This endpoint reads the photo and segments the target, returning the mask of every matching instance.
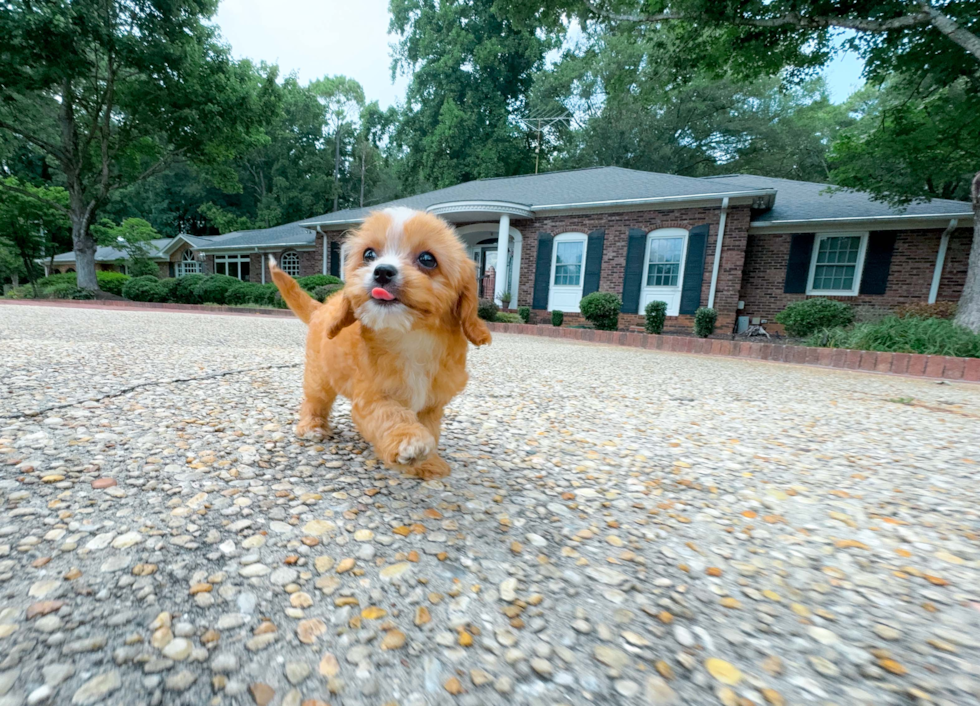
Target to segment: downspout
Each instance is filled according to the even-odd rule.
[[[716,294],[718,276],[719,274],[726,220],[729,203],[729,197],[725,196],[722,201],[713,265],[711,279],[707,308],[713,308]]]
[[[258,254],[260,255],[259,259],[260,263],[261,278],[261,282],[263,285],[266,283],[265,268],[265,259],[259,251],[257,245],[254,250]]]
[[[322,275],[328,275],[328,257],[327,253],[328,249],[328,245],[326,235],[321,231],[320,226],[316,226],[315,233],[323,236],[322,245]]]
[[[951,234],[956,228],[958,224],[958,219],[951,219],[949,224],[942,234],[929,294],[928,303],[932,304],[936,302],[949,240]]]

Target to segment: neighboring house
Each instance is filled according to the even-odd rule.
[[[452,222],[474,260],[481,279],[492,266],[496,274],[495,298],[511,292],[511,307],[531,306],[533,322],[550,321],[549,310],[565,310],[567,323],[579,323],[578,302],[591,291],[613,292],[623,300],[620,327],[641,326],[646,303],[658,299],[668,303],[668,330],[690,330],[694,311],[702,305],[717,308],[719,333],[770,319],[790,302],[812,296],[825,296],[886,311],[906,303],[958,299],[965,281],[973,218],[970,203],[941,200],[897,210],[857,192],[832,190],[828,185],[749,175],[694,178],[608,167],[473,181],[363,209],[348,209],[273,228],[202,237],[180,235],[159,248],[162,276],[178,276],[193,271],[216,272],[255,282],[267,280],[266,256],[273,253],[286,271],[298,277],[318,273],[341,275],[345,232],[359,224],[370,211],[396,205],[428,210]],[[952,220],[957,227],[942,237]]]

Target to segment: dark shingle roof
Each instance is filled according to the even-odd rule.
[[[972,211],[970,203],[950,200],[937,199],[930,202],[912,204],[903,210],[881,202],[873,201],[867,193],[854,191],[831,189],[830,185],[817,183],[745,174],[734,174],[702,178],[707,183],[724,184],[732,188],[753,189],[771,188],[777,190],[775,204],[769,211],[753,216],[753,222],[769,223],[767,222],[824,219],[861,218],[878,218],[892,216],[928,216],[950,214],[968,214]]]
[[[328,222],[346,223],[359,221],[370,211],[393,206],[404,206],[421,210],[443,202],[478,200],[511,202],[525,205],[532,209],[553,205],[568,205],[595,202],[658,197],[685,197],[721,194],[734,191],[729,185],[711,183],[697,178],[627,169],[618,167],[598,167],[578,170],[477,180],[361,209],[347,209],[310,218],[304,223],[313,224]]]
[[[117,260],[127,260],[129,256],[125,251],[109,246],[99,246],[96,251],[95,261],[101,263],[114,262]],[[152,259],[165,259],[165,257],[159,252],[170,243],[170,238],[150,240],[147,248],[148,256]],[[54,256],[54,263],[64,263],[75,262],[75,255],[73,251],[61,253]]]
[[[270,228],[240,231],[225,234],[204,244],[195,246],[205,250],[211,247],[231,248],[236,247],[246,248],[279,245],[313,245],[315,241],[315,232],[294,222]]]

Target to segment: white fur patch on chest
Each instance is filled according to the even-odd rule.
[[[434,378],[438,372],[443,354],[443,348],[438,339],[424,332],[412,331],[401,336],[391,349],[397,355],[402,370],[404,390],[410,408],[416,412],[426,407]]]

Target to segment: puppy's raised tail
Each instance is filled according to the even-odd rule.
[[[275,258],[270,254],[268,264],[272,279],[279,291],[283,299],[289,307],[303,322],[308,324],[314,312],[322,305],[313,298],[299,286],[295,279],[278,268]]]

